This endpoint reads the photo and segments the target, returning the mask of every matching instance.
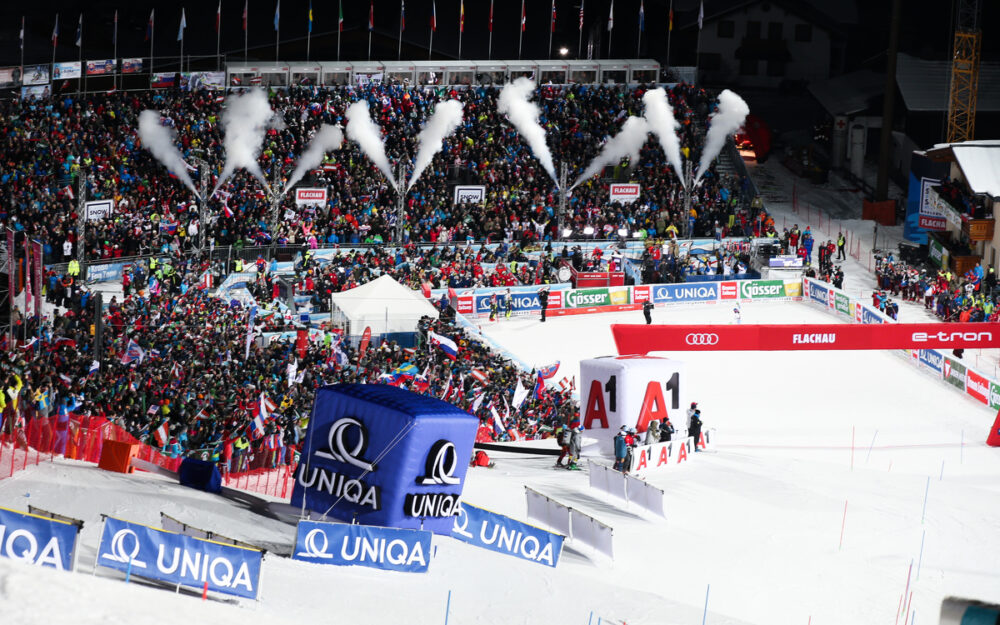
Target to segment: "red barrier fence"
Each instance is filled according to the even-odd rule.
[[[936,349],[975,348],[989,348],[1000,347],[1000,325],[979,323],[859,324],[837,324],[751,325],[636,325],[612,324],[611,329],[620,355],[646,354],[652,351],[840,350]]]
[[[0,479],[11,477],[16,473],[60,455],[66,458],[98,464],[104,440],[140,444],[139,458],[176,473],[183,459],[169,457],[149,445],[139,443],[137,439],[118,425],[102,417],[84,417],[72,415],[68,424],[61,430],[56,417],[27,419],[23,427],[16,428],[12,434],[0,434]],[[265,450],[243,458],[239,471],[229,472],[224,477],[225,486],[287,499],[291,494],[293,468],[287,465],[275,466],[280,458],[281,450]]]

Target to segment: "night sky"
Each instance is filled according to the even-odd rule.
[[[111,0],[95,0],[84,4],[83,59],[111,58],[114,9],[119,8],[118,57],[149,56],[149,42],[144,39],[150,10],[155,8],[155,52],[158,67],[180,53],[177,35],[182,5],[186,10],[185,54],[214,56],[216,48],[215,16],[217,0],[183,3],[158,0],[134,0],[127,3]],[[56,1],[25,3],[4,2],[0,10],[0,65],[17,65],[21,57],[18,38],[22,14],[26,17],[25,63],[52,61],[51,37],[55,15],[58,11],[60,30],[56,61],[77,60],[80,50],[74,45],[81,2]],[[951,43],[952,2],[918,3],[904,1],[901,50],[929,58],[947,59]],[[867,63],[874,69],[883,64],[891,0],[866,0],[857,4],[861,24],[847,30],[849,70]],[[305,60],[309,0],[282,0],[280,58],[285,61]],[[249,0],[249,59],[270,62],[275,60],[274,1]],[[345,26],[341,41],[341,60],[363,60],[368,57],[368,0],[343,0]],[[517,59],[521,1],[495,0],[492,59]],[[318,0],[313,3],[314,18],[310,59],[336,60],[338,0]],[[676,65],[693,64],[698,0],[674,0],[675,26],[671,43],[671,62]],[[375,0],[375,32],[372,38],[372,59],[396,60],[400,0]],[[431,0],[406,0],[406,29],[403,35],[402,58],[427,59]],[[522,58],[548,59],[550,0],[527,0]],[[486,59],[488,50],[489,0],[466,0],[462,59]],[[638,54],[665,62],[667,51],[667,16],[669,0],[644,0],[646,30]],[[611,39],[613,59],[636,57],[639,0],[615,0],[615,26]],[[458,57],[459,0],[436,0],[438,28],[434,36],[434,58],[453,59]],[[242,0],[222,0],[221,53],[237,63],[243,59]],[[608,58],[607,21],[611,0],[586,0],[582,55],[585,59],[588,39],[595,39],[595,58]],[[557,21],[553,41],[554,56],[562,45],[569,49],[568,58],[576,58],[579,35],[579,0],[557,0]],[[982,24],[1000,24],[1000,3],[985,2]],[[987,29],[983,39],[983,60],[997,59],[998,43]],[[732,5],[732,0],[706,0],[706,15],[721,5]],[[200,68],[214,67],[214,59],[208,58]]]

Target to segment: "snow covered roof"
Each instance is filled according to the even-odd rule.
[[[908,110],[912,112],[929,112],[946,111],[948,107],[948,96],[950,87],[951,65],[947,60],[933,61],[923,60],[904,53],[898,53],[896,82]],[[982,112],[1000,112],[1000,63],[981,63],[979,77],[977,97],[977,111]]]
[[[953,144],[951,148],[970,189],[976,194],[985,194],[991,197],[1000,197],[1000,140],[989,142],[968,142],[960,144]]]
[[[821,105],[832,115],[851,115],[866,110],[872,100],[883,93],[885,76],[869,70],[861,70],[823,80],[809,82],[808,89]]]

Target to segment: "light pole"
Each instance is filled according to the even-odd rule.
[[[198,194],[199,206],[199,234],[198,247],[199,253],[204,253],[206,241],[208,212],[207,208],[208,198],[204,196],[208,189],[209,177],[208,163],[200,157],[192,157],[192,161],[198,166],[200,177],[200,194]]]
[[[403,225],[405,214],[405,200],[406,192],[405,188],[406,180],[405,182],[406,167],[402,158],[397,164],[397,171],[396,175],[397,183],[397,198],[396,217],[395,238],[397,245],[402,245]]]
[[[78,217],[77,226],[77,232],[78,236],[77,245],[76,256],[80,269],[79,280],[85,279],[86,273],[85,247],[86,245],[86,223],[87,219],[86,210],[86,179],[88,171],[86,167],[81,166],[78,179],[77,206],[77,213]]]
[[[556,233],[557,239],[563,239],[563,224],[566,213],[566,206],[568,199],[568,165],[564,162],[560,164],[559,185],[559,202],[556,217]]]
[[[269,190],[270,211],[271,243],[271,257],[274,257],[278,234],[278,227],[280,219],[279,213],[280,209],[281,199],[283,195],[280,191],[280,165],[276,163],[272,171],[273,177],[272,186]]]

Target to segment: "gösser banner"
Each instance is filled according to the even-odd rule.
[[[463,502],[459,510],[452,533],[453,538],[479,547],[553,567],[557,566],[561,553],[564,537],[560,535]]]
[[[209,590],[254,599],[258,595],[262,558],[261,551],[191,537],[106,516],[97,559],[99,565],[142,577],[201,589],[206,583]]]
[[[985,329],[982,323],[926,323],[922,324],[884,324],[744,325],[631,325],[615,324],[611,326],[619,354],[645,354],[651,351],[730,351],[755,350],[863,350],[961,348],[987,348],[1000,347],[1000,331]]]
[[[422,573],[428,570],[431,548],[431,531],[366,526],[338,523],[325,523],[302,520],[298,525],[293,559],[316,563],[343,566],[356,565],[385,570]]]
[[[67,522],[16,511],[0,507],[0,555],[37,566],[45,566],[68,571],[73,570],[74,552],[78,530],[76,526]]]

